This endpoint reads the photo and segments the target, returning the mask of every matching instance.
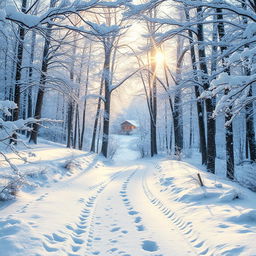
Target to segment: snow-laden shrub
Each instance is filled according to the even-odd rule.
[[[248,188],[256,192],[256,176],[255,174],[256,164],[254,163],[244,161],[243,163],[236,167],[236,178],[239,183]]]
[[[7,101],[0,101],[0,113],[3,118],[0,119],[0,158],[3,163],[3,167],[8,167],[8,175],[4,174],[3,173],[4,168],[0,174],[0,200],[9,200],[14,198],[18,192],[21,187],[25,184],[29,184],[26,178],[8,156],[6,153],[6,149],[10,149],[18,158],[26,162],[26,158],[22,157],[16,148],[15,143],[19,142],[23,143],[19,136],[18,132],[23,131],[31,130],[30,125],[37,122],[46,121],[46,119],[37,120],[33,118],[26,119],[22,119],[15,121],[6,121],[3,119],[5,116],[12,116],[10,111],[17,108],[17,106],[14,102],[6,100]]]
[[[191,158],[192,156],[192,149],[190,148],[187,148],[183,149],[182,153],[183,152],[184,159],[185,158]]]
[[[114,136],[110,136],[109,144],[108,149],[108,158],[112,159],[114,156],[119,146],[119,143],[116,137]]]
[[[137,148],[139,151],[142,159],[143,158],[147,156],[150,155],[150,145],[149,132],[145,129],[141,127],[143,126],[139,126],[139,128],[137,130],[138,137]]]
[[[241,192],[240,192],[235,189],[231,189],[227,191],[222,194],[219,198],[219,202],[226,203],[230,202],[237,199],[242,198]]]
[[[63,167],[67,170],[67,175],[69,176],[73,174],[78,170],[81,171],[83,169],[80,162],[79,163],[76,159],[72,158],[73,159],[70,159],[66,161],[65,162]]]
[[[182,161],[182,159],[184,159],[186,157],[183,152],[182,150],[175,150],[175,156],[174,154],[173,159],[178,161]]]
[[[20,179],[9,180],[7,184],[2,189],[0,192],[0,201],[4,201],[11,200],[15,198],[20,188],[24,183],[22,176]]]

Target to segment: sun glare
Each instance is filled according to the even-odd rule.
[[[165,60],[165,57],[162,51],[157,51],[155,56],[156,62],[158,65],[161,64],[163,64]]]

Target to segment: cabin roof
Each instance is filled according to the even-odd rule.
[[[138,127],[139,126],[137,122],[134,120],[126,120],[123,122],[121,123],[123,124],[127,122],[136,127]]]

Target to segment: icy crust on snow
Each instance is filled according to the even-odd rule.
[[[256,235],[256,194],[237,184],[204,172],[197,169],[186,163],[175,161],[164,161],[160,164],[159,171],[155,171],[156,184],[164,200],[170,204],[171,208],[183,223],[191,223],[190,226],[195,228],[198,232],[196,235],[201,242],[207,247],[208,252],[212,255],[246,256],[251,255],[256,255],[255,239]],[[205,185],[200,187],[197,175],[199,172]],[[192,229],[185,232],[193,233]],[[180,226],[187,226],[183,224]]]

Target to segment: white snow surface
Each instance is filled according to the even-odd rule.
[[[117,136],[120,146],[117,151],[113,161],[107,161],[93,154],[69,149],[57,144],[51,143],[41,144],[34,149],[29,164],[17,163],[23,171],[35,171],[35,175],[31,175],[31,180],[37,184],[38,188],[25,187],[14,201],[0,203],[0,256],[8,256],[40,255],[65,256],[95,255],[108,256],[153,256],[226,255],[233,256],[240,255],[249,256],[256,255],[255,239],[256,235],[256,194],[234,183],[202,171],[189,164],[160,157],[149,159],[138,159],[139,155],[136,151],[136,136]],[[202,177],[205,187],[200,187],[197,178],[199,172]]]

